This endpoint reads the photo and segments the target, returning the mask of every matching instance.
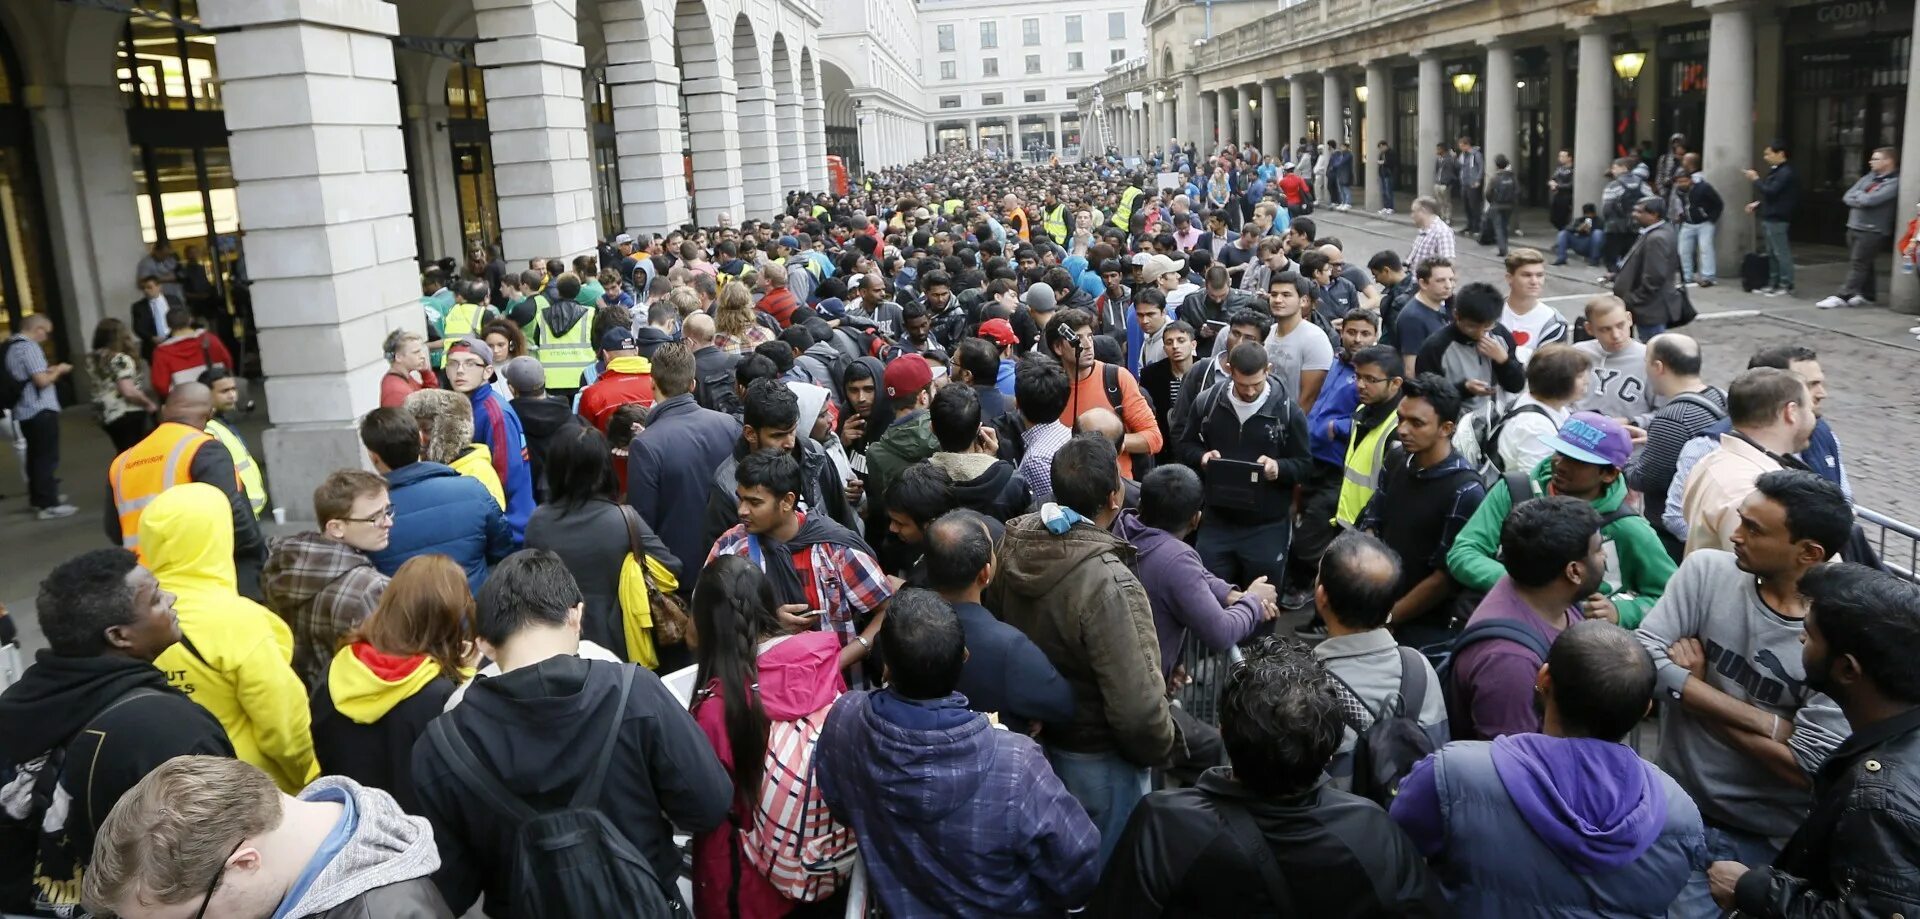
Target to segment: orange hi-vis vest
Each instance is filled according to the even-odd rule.
[[[109,468],[109,482],[120,523],[122,546],[140,555],[138,532],[141,515],[147,505],[165,489],[191,481],[190,466],[199,448],[208,445],[223,449],[213,436],[185,424],[166,422],[133,447],[116,457]]]

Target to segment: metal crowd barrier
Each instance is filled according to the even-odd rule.
[[[1219,699],[1232,665],[1243,657],[1237,645],[1225,651],[1214,651],[1199,640],[1195,633],[1189,630],[1183,642],[1180,663],[1190,680],[1174,694],[1174,699],[1193,717],[1209,725],[1217,726]]]
[[[1855,507],[1855,515],[1886,569],[1910,581],[1920,581],[1920,532],[1920,528],[1865,508]]]

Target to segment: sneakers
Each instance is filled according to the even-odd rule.
[[[1846,305],[1852,307],[1863,307],[1873,305],[1873,301],[1860,295],[1855,295],[1847,299]]]
[[[39,510],[36,516],[38,520],[44,521],[64,518],[74,515],[78,509],[72,505],[63,503],[58,505]]]
[[[1295,611],[1307,608],[1313,601],[1313,591],[1310,587],[1290,589],[1280,595],[1278,604],[1281,608],[1291,611]]]
[[[1394,214],[1395,210],[1392,208],[1382,208],[1377,212],[1381,215],[1385,216]]]
[[[1759,291],[1763,296],[1770,297],[1790,296],[1793,292],[1792,288],[1784,287],[1776,287],[1774,288],[1766,288]]]
[[[1711,278],[1699,280],[1696,285],[1699,288],[1709,288],[1715,286],[1716,282]]]
[[[1822,309],[1829,309],[1842,308],[1849,305],[1849,300],[1836,295],[1832,295],[1818,300],[1815,304],[1816,307]]]

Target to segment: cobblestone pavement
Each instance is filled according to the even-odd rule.
[[[1686,330],[1704,345],[1707,380],[1723,386],[1744,367],[1748,355],[1764,346],[1800,342],[1818,351],[1830,393],[1822,412],[1840,437],[1857,504],[1895,518],[1920,524],[1920,492],[1913,487],[1920,469],[1920,370],[1920,343],[1904,330],[1920,323],[1920,317],[1898,314],[1881,307],[1821,311],[1812,305],[1844,276],[1843,255],[1836,249],[1804,246],[1798,253],[1800,298],[1767,298],[1739,290],[1737,272],[1721,270],[1722,284],[1690,293],[1702,317]],[[1349,262],[1362,264],[1375,252],[1390,247],[1405,253],[1414,233],[1405,216],[1383,217],[1356,212],[1314,214],[1320,235],[1340,238]],[[1569,318],[1577,316],[1587,298],[1602,291],[1596,271],[1579,262],[1549,270],[1547,300]],[[1484,281],[1503,287],[1504,270],[1493,250],[1458,236],[1457,247],[1464,282]],[[1552,256],[1544,212],[1522,213],[1523,226],[1539,230],[1510,244],[1541,246]]]

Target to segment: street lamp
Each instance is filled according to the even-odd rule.
[[[1156,101],[1163,102],[1166,100],[1167,92],[1164,86],[1155,88],[1155,97]]]
[[[1477,83],[1477,76],[1470,72],[1455,74],[1451,81],[1456,91],[1463,95],[1471,94]]]
[[[1259,99],[1255,98],[1248,98],[1247,103],[1250,111],[1257,111],[1259,107]]]
[[[1630,82],[1636,80],[1645,64],[1646,56],[1645,52],[1623,52],[1613,56],[1612,61],[1614,70],[1619,77]]]
[[[1354,87],[1354,94],[1357,101],[1364,104],[1368,101],[1369,89],[1368,85],[1362,84]]]

